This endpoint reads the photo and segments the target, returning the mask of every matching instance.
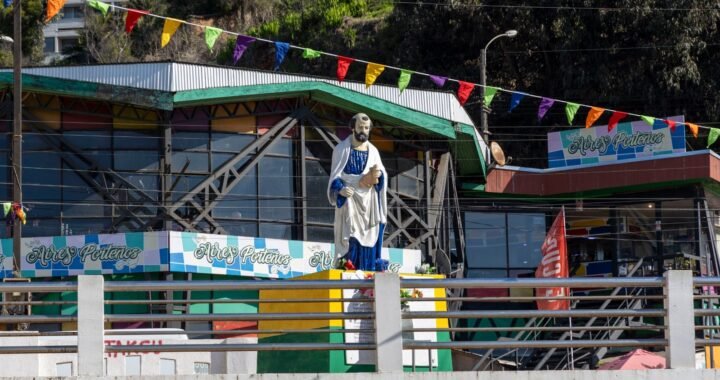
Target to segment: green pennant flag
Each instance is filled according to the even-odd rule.
[[[651,126],[653,126],[655,119],[655,118],[648,116],[642,116],[641,114],[640,118]]]
[[[484,106],[489,107],[498,89],[497,87],[486,86],[484,89],[483,98]]]
[[[707,146],[708,148],[715,143],[720,135],[720,129],[714,128],[710,128],[710,133],[709,131]]]
[[[222,30],[218,28],[207,26],[205,28],[205,41],[209,49],[212,50],[213,47],[216,41],[222,32]]]
[[[575,116],[580,106],[580,105],[575,103],[567,102],[566,104],[565,111],[568,121],[569,125],[572,125]]]
[[[303,58],[308,59],[312,59],[321,57],[321,53],[312,49],[308,48],[305,48],[303,51]]]
[[[99,11],[104,15],[102,16],[107,16],[107,13],[110,7],[111,6],[103,2],[96,0],[88,0],[88,5],[93,8]]]
[[[398,80],[398,87],[401,93],[406,89],[409,84],[411,77],[412,73],[413,72],[408,70],[402,69]]]
[[[7,202],[3,202],[5,203],[2,203],[4,215],[6,217],[10,211],[12,206],[11,203]]]

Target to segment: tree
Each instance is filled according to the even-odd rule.
[[[43,43],[42,34],[43,21],[45,16],[43,5],[41,0],[24,0],[22,3],[22,45],[24,64],[32,64],[40,62],[42,59]],[[14,24],[14,20],[13,16],[14,10],[13,6],[5,7],[0,2],[0,35],[13,37]],[[12,66],[12,47],[8,44],[3,44],[0,47],[0,66]]]

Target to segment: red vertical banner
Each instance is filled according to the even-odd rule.
[[[569,278],[569,273],[565,226],[565,214],[563,209],[558,215],[547,234],[544,242],[541,248],[542,254],[542,259],[535,273],[535,278]],[[537,300],[538,309],[543,310],[565,310],[569,309],[569,300]],[[559,297],[569,295],[569,288],[561,287],[554,287],[550,288],[536,288],[536,296],[541,297]]]

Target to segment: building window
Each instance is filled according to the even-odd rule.
[[[130,355],[125,357],[125,376],[138,376],[142,374],[141,361],[141,356],[134,355]]]
[[[56,364],[56,376],[61,377],[66,377],[73,376],[73,362],[62,362]]]
[[[176,360],[172,359],[160,358],[160,375],[175,375],[176,373]]]
[[[531,277],[541,258],[541,247],[545,237],[546,229],[545,214],[537,213],[495,213],[465,212],[465,227],[468,277]]]
[[[46,53],[53,53],[56,51],[55,46],[55,38],[53,37],[46,37],[44,40],[44,47],[43,51]]]
[[[60,50],[61,52],[65,52],[67,50],[72,49],[78,46],[79,43],[78,38],[61,38],[63,39],[59,39],[60,46]]]

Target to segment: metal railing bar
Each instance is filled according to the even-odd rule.
[[[0,337],[10,337],[47,336],[76,336],[78,332],[74,331],[13,331],[0,331]],[[147,334],[147,332],[144,333]]]
[[[139,305],[152,304],[187,304],[210,303],[222,304],[229,303],[315,303],[338,302],[373,302],[374,300],[370,298],[360,298],[356,299],[348,298],[299,298],[297,299],[216,299],[194,299],[186,300],[182,299],[172,300],[106,300],[104,304],[123,305],[130,305],[135,304]],[[437,298],[438,301],[445,300],[441,298]]]
[[[250,280],[232,281],[215,280],[211,281],[150,281],[134,282],[112,281],[105,282],[105,291],[110,292],[142,292],[166,290],[175,290],[179,291],[188,290],[196,291],[225,290],[285,290],[289,287],[287,281],[258,281]],[[373,288],[374,284],[372,280],[310,280],[306,281],[295,281],[291,284],[293,289],[348,289]]]
[[[186,344],[150,345],[105,345],[105,353],[140,352],[218,352],[241,351],[296,351],[305,350],[317,351],[340,350],[376,350],[376,344],[352,343],[255,343],[253,344]]]
[[[622,300],[646,299],[647,300],[661,300],[665,297],[661,295],[643,296],[634,297],[630,296],[616,296],[608,295],[606,296],[569,296],[547,297],[496,297],[463,297],[427,298],[425,297],[411,300],[414,301],[456,301],[479,302],[510,302],[514,301],[533,302],[539,300],[565,300],[588,301]]]
[[[57,346],[0,346],[0,355],[5,354],[27,354],[50,353],[60,354],[61,353],[77,353],[77,346],[59,345]]]
[[[0,318],[0,324],[6,323],[4,324],[31,323],[46,323],[69,322],[77,322],[77,315],[67,316],[57,316],[35,315],[2,315]]]
[[[720,316],[720,309],[696,309],[695,308],[694,313],[696,317],[701,316]]]
[[[180,331],[152,331],[150,332],[146,330],[142,331],[114,331],[105,333],[106,336],[123,335],[235,335],[258,334],[271,334],[294,333],[353,333],[374,332],[374,329],[264,329],[248,329],[246,330],[202,330]]]
[[[4,283],[0,282],[0,292],[9,293],[7,292],[44,293],[54,293],[68,291],[77,291],[77,282],[35,282],[31,283],[27,282],[22,283],[8,282]]]
[[[569,331],[594,331],[617,330],[664,330],[665,326],[628,326],[624,327],[616,326],[590,326],[592,327],[574,326],[571,328],[567,326],[558,326],[556,327],[499,327],[455,328],[425,328],[403,329],[403,331],[426,332],[444,332],[448,331],[463,332],[497,332],[501,331],[510,332],[533,331],[558,331],[562,332]]]
[[[35,306],[56,305],[74,305],[78,303],[77,301],[1,301],[0,305],[24,305]]]
[[[720,277],[693,277],[693,283],[694,287],[703,286],[720,286]]]
[[[569,341],[547,340],[525,341],[464,341],[442,342],[413,341],[403,343],[404,349],[453,349],[457,348],[472,349],[525,348],[572,348],[595,347],[634,347],[667,346],[667,340],[663,339],[625,339],[621,340],[577,340]]]
[[[576,278],[554,279],[526,278],[495,278],[485,279],[475,278],[471,279],[467,278],[457,279],[401,279],[401,288],[520,288],[534,288],[557,287],[582,288],[605,288],[628,287],[663,287],[663,277],[619,277],[617,278]]]
[[[472,311],[468,310],[458,311],[426,311],[402,312],[402,319],[425,319],[448,318],[466,319],[469,318],[521,318],[544,317],[560,318],[573,317],[665,317],[665,311],[660,309],[640,310],[603,310],[581,309],[574,309],[570,310],[482,310]]]
[[[110,322],[133,322],[142,321],[151,322],[174,321],[246,321],[279,320],[285,321],[292,320],[331,320],[354,319],[374,319],[375,313],[263,313],[259,314],[251,313],[235,313],[231,314],[109,314],[105,316],[105,321]]]

